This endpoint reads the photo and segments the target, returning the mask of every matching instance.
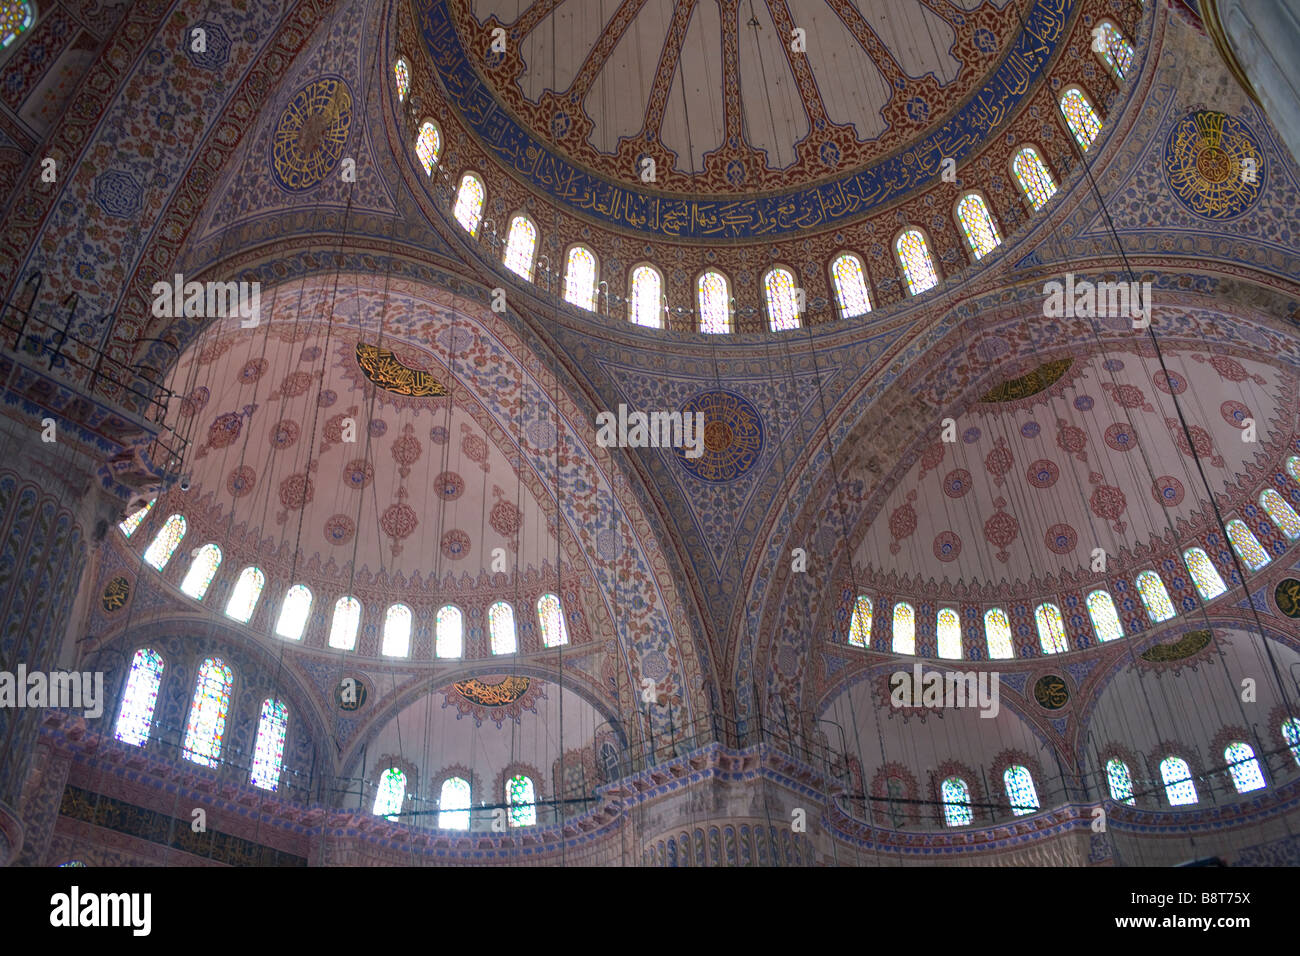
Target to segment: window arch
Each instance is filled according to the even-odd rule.
[[[242,623],[246,623],[250,620],[265,584],[265,574],[256,566],[249,566],[242,570],[233,589],[225,611],[226,615]]]
[[[987,610],[984,617],[986,641],[991,659],[1009,659],[1014,657],[1014,650],[1008,617],[1003,609],[997,608]]]
[[[1137,575],[1135,583],[1152,623],[1159,623],[1174,617],[1176,612],[1162,579],[1156,571],[1148,569]]]
[[[901,232],[895,242],[895,251],[910,293],[916,295],[926,291],[938,284],[938,277],[925,236],[919,229],[913,228]]]
[[[1224,758],[1232,778],[1237,793],[1244,793],[1263,788],[1266,784],[1258,761],[1251,745],[1241,741],[1231,742],[1225,749]]]
[[[1034,212],[1038,212],[1057,191],[1057,186],[1049,168],[1034,146],[1025,146],[1015,154],[1012,164],[1012,171],[1027,201]]]
[[[1300,484],[1300,455],[1293,455],[1288,458],[1286,464],[1286,469],[1290,476],[1296,483]]]
[[[541,630],[543,645],[548,648],[569,644],[566,622],[560,600],[556,594],[548,593],[542,595],[537,602],[537,609]]]
[[[830,271],[842,319],[866,314],[871,311],[871,306],[864,267],[862,261],[857,255],[845,252],[838,256],[831,264]]]
[[[870,642],[873,614],[873,607],[871,599],[866,595],[859,595],[855,603],[850,623],[848,644],[865,648],[870,646]]]
[[[1086,601],[1095,632],[1102,643],[1123,637],[1124,632],[1109,591],[1098,589],[1088,594]]]
[[[962,645],[959,613],[954,608],[943,608],[938,611],[936,619],[937,647],[939,657],[949,659],[962,659]]]
[[[31,27],[34,19],[34,6],[28,2],[7,2],[0,4],[0,49],[4,49],[17,39],[20,34]]]
[[[127,517],[118,524],[119,529],[125,537],[129,538],[140,525],[155,504],[155,500],[151,499],[148,503]]]
[[[1203,600],[1208,601],[1226,592],[1226,586],[1214,565],[1202,548],[1190,548],[1183,552],[1184,562]]]
[[[488,618],[492,653],[497,655],[515,653],[517,649],[517,641],[513,607],[505,601],[497,601],[488,608]]]
[[[525,279],[532,281],[536,247],[538,236],[536,226],[527,216],[520,214],[511,219],[504,254],[504,264],[509,269]]]
[[[144,553],[144,561],[158,571],[163,571],[185,534],[187,526],[185,517],[181,514],[177,513],[168,517]]]
[[[1279,492],[1272,488],[1268,488],[1261,493],[1259,500],[1260,505],[1274,523],[1290,541],[1300,540],[1300,516],[1286,501]]]
[[[1094,28],[1092,48],[1106,64],[1117,81],[1122,81],[1131,66],[1134,54],[1134,48],[1115,24],[1107,19],[1102,21]]]
[[[399,57],[395,62],[393,67],[394,71],[395,81],[399,102],[405,102],[410,89],[410,72],[408,64],[404,57]]]
[[[1039,811],[1040,807],[1038,796],[1029,770],[1022,765],[1016,764],[1007,768],[1003,774],[1004,785],[1009,802],[1014,815],[1021,816]]]
[[[303,584],[295,584],[287,591],[276,626],[276,635],[293,640],[301,639],[307,625],[313,598],[310,588]]]
[[[415,146],[418,157],[427,175],[431,175],[440,153],[441,145],[441,135],[436,125],[431,121],[425,121],[420,128]]]
[[[1065,653],[1069,648],[1061,612],[1057,604],[1045,603],[1036,607],[1035,618],[1040,641],[1040,647],[1044,654]]]
[[[771,331],[781,331],[799,328],[801,323],[800,290],[797,285],[794,274],[791,270],[780,265],[769,270],[764,277],[764,292]]]
[[[185,577],[180,586],[182,592],[196,600],[202,600],[216,573],[222,560],[222,551],[216,543],[208,543],[198,550]]]
[[[571,247],[568,253],[566,264],[564,298],[569,302],[589,311],[595,311],[597,272],[597,261],[591,250],[580,244]]]
[[[222,747],[233,681],[233,670],[219,658],[208,658],[200,668],[192,701],[182,755],[195,763],[210,767],[218,766]]]
[[[652,266],[643,264],[633,269],[630,279],[630,294],[628,298],[629,322],[648,327],[661,328],[663,324],[662,298],[663,280],[658,270]]]
[[[1281,727],[1282,736],[1298,766],[1300,766],[1300,719],[1293,717],[1288,717],[1282,722]]]
[[[162,656],[150,648],[140,648],[134,654],[115,728],[115,738],[138,747],[145,745],[149,739],[156,702],[164,666]]]
[[[915,654],[915,620],[913,607],[905,602],[895,603],[893,615],[892,649],[894,653]]]
[[[715,270],[710,270],[701,274],[697,280],[697,296],[699,312],[699,331],[706,333],[725,333],[731,331],[731,323],[728,281],[722,273]]]
[[[1067,89],[1059,98],[1059,106],[1066,123],[1082,150],[1086,152],[1095,140],[1101,129],[1101,120],[1088,98],[1079,87],[1075,86]]]
[[[1198,797],[1188,764],[1182,758],[1170,755],[1161,761],[1160,770],[1168,801],[1173,806],[1188,805],[1198,803]]]
[[[463,652],[463,615],[460,609],[454,605],[445,605],[438,610],[436,618],[436,657],[441,658],[460,658]]]
[[[404,804],[407,782],[406,775],[396,767],[389,767],[381,776],[373,811],[375,815],[385,816],[391,821],[396,821],[396,814],[400,813]]]
[[[470,830],[471,787],[468,781],[458,776],[445,779],[440,787],[438,825],[441,829]]]
[[[1106,764],[1106,774],[1110,795],[1113,800],[1132,806],[1136,804],[1134,796],[1130,772],[1126,763],[1117,757],[1112,757]]]
[[[531,777],[521,774],[517,774],[509,778],[506,784],[506,801],[509,805],[509,821],[511,826],[520,827],[535,826],[537,821],[535,787]]]
[[[277,790],[282,769],[288,712],[284,703],[268,697],[262,704],[255,743],[251,776],[252,785],[271,791]]]
[[[453,213],[456,220],[471,236],[476,236],[481,219],[485,196],[485,192],[482,181],[476,174],[467,172],[462,176],[457,192]]]
[[[409,607],[400,602],[389,606],[386,612],[381,651],[384,656],[404,657],[409,656],[412,613]]]
[[[968,826],[972,821],[973,817],[969,787],[963,779],[954,776],[944,780],[941,785],[941,796],[945,821],[946,825],[950,827]]]
[[[1257,571],[1270,563],[1271,559],[1260,544],[1257,538],[1245,523],[1239,519],[1234,519],[1226,523],[1227,536],[1237,554],[1251,571]]]
[[[342,596],[335,604],[328,645],[337,649],[350,650],[354,649],[361,616],[361,604],[354,596]]]
[[[969,192],[960,199],[956,206],[955,215],[975,259],[979,260],[1001,244],[1001,238],[984,198],[978,192]]]

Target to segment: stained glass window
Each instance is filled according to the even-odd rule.
[[[1194,783],[1191,779],[1190,769],[1186,761],[1176,756],[1169,756],[1160,762],[1160,770],[1169,803],[1174,806],[1193,804],[1199,801]]]
[[[517,642],[514,615],[511,605],[503,601],[498,601],[490,606],[488,610],[489,629],[493,654],[507,654],[517,652]]]
[[[354,648],[361,616],[361,604],[355,597],[345,596],[338,599],[335,605],[329,639],[329,646],[337,649],[350,650]]]
[[[894,605],[892,639],[892,650],[896,653],[915,654],[915,623],[914,608],[909,604],[902,601]]]
[[[187,759],[208,767],[218,767],[222,747],[233,679],[232,669],[219,658],[208,658],[200,668],[191,707],[182,755]]]
[[[697,286],[700,322],[700,331],[707,333],[722,333],[730,331],[729,297],[727,280],[722,274],[715,271],[709,271],[700,276]]]
[[[412,612],[406,605],[398,603],[389,606],[386,612],[381,651],[384,656],[404,657],[409,655]]]
[[[446,605],[438,610],[436,620],[436,654],[438,658],[459,658],[463,652],[463,616],[461,610],[453,605]]]
[[[1260,766],[1251,746],[1245,742],[1237,741],[1228,745],[1224,752],[1224,759],[1230,771],[1234,785],[1238,793],[1244,793],[1266,787]]]
[[[987,610],[984,617],[986,641],[991,659],[1011,659],[1014,655],[1014,650],[1008,618],[1005,611],[999,608],[994,608]]]
[[[1001,240],[990,213],[982,197],[975,193],[969,193],[960,200],[957,207],[957,217],[974,256],[978,260],[990,252],[1000,244]]]
[[[1045,603],[1036,607],[1035,618],[1040,641],[1040,649],[1046,654],[1067,652],[1069,648],[1061,611],[1055,604]]]
[[[391,821],[396,821],[396,814],[401,812],[405,797],[405,792],[407,783],[405,774],[400,770],[394,767],[389,767],[381,776],[373,811],[375,815],[385,816]]]
[[[520,215],[513,218],[510,225],[504,257],[506,267],[520,276],[531,281],[535,248],[537,241],[537,229],[527,217]]]
[[[543,644],[546,648],[569,644],[566,624],[560,600],[557,595],[548,593],[541,596],[538,601],[537,608],[541,629]]]
[[[25,30],[31,27],[33,20],[33,6],[27,2],[5,2],[0,4],[0,49],[7,47]]]
[[[265,583],[265,576],[261,570],[254,566],[244,568],[240,574],[227,605],[225,612],[228,616],[242,623],[246,623],[250,620]]]
[[[1286,537],[1293,541],[1300,538],[1300,516],[1295,511],[1275,489],[1269,488],[1261,493],[1259,501],[1261,506]]]
[[[1292,479],[1300,484],[1300,456],[1291,456],[1287,459],[1286,468]]]
[[[1105,589],[1098,589],[1088,594],[1086,601],[1095,631],[1100,641],[1104,642],[1116,639],[1125,635],[1110,594]]]
[[[441,141],[441,135],[436,126],[431,122],[426,121],[421,127],[416,142],[416,152],[427,174],[431,175],[435,163],[440,153]]]
[[[1050,171],[1033,146],[1026,146],[1017,153],[1013,162],[1013,171],[1021,188],[1034,211],[1039,211],[1058,190]]]
[[[1208,601],[1225,592],[1226,586],[1218,572],[1204,550],[1197,548],[1192,548],[1185,551],[1183,555],[1186,566],[1203,600]]]
[[[1108,20],[1103,20],[1094,30],[1094,51],[1099,53],[1117,79],[1122,81],[1131,66],[1134,54],[1134,48],[1115,25]]]
[[[83,861],[73,860],[57,865],[60,867],[85,867],[86,865]]]
[[[187,573],[180,586],[183,593],[197,600],[202,600],[218,569],[222,559],[221,549],[214,543],[209,543],[200,548],[195,556]]]
[[[119,528],[125,537],[129,538],[139,526],[152,508],[155,502],[154,500],[150,500],[146,505],[127,517],[123,521],[119,523]]]
[[[509,811],[509,821],[511,826],[536,826],[535,788],[532,779],[527,776],[518,774],[511,777],[507,783],[507,802],[510,806]]]
[[[847,318],[866,314],[871,310],[871,306],[862,263],[860,258],[850,253],[844,253],[837,257],[831,265],[831,273],[842,318]]]
[[[1111,799],[1132,806],[1136,803],[1133,793],[1132,783],[1129,769],[1124,761],[1116,757],[1109,760],[1106,765],[1107,778]]]
[[[777,267],[768,272],[764,281],[769,322],[773,331],[779,331],[799,328],[800,322],[800,309],[794,276],[788,269]]]
[[[251,782],[254,786],[273,791],[277,790],[283,762],[283,756],[287,727],[287,707],[280,701],[268,698],[263,702],[256,736],[251,777]]]
[[[472,236],[476,236],[482,213],[485,195],[482,181],[473,173],[466,173],[461,179],[453,212],[457,221]]]
[[[592,251],[582,246],[575,246],[569,250],[565,279],[565,300],[587,310],[594,310],[596,290],[596,261]]]
[[[471,788],[469,782],[460,777],[450,777],[442,783],[440,790],[438,826],[443,829],[466,830],[470,827]]]
[[[1298,765],[1300,765],[1300,719],[1289,717],[1281,725],[1282,735]]]
[[[399,100],[404,102],[409,91],[410,83],[409,67],[404,59],[400,58],[394,63],[394,73]]]
[[[1079,88],[1071,87],[1060,98],[1060,108],[1070,129],[1082,150],[1086,151],[1096,138],[1101,128],[1101,121],[1089,100]]]
[[[946,826],[954,827],[969,825],[973,818],[969,788],[963,779],[956,777],[950,777],[941,783],[941,796]]]
[[[1007,796],[1013,812],[1017,816],[1025,815],[1037,811],[1040,807],[1032,777],[1028,769],[1021,765],[1011,765],[1004,773],[1004,784]]]
[[[1251,571],[1256,571],[1267,565],[1271,560],[1247,525],[1239,519],[1233,519],[1226,524],[1227,535],[1235,551]]]
[[[896,242],[896,251],[904,273],[911,294],[915,295],[924,292],[938,284],[938,277],[923,234],[919,230],[913,229],[901,233]]]
[[[657,328],[662,327],[662,310],[661,306],[662,286],[662,279],[657,270],[652,267],[643,265],[634,269],[631,275],[631,293],[628,300],[629,310],[629,321],[635,324]]]
[[[871,599],[865,595],[860,595],[856,601],[850,624],[848,644],[859,647],[869,647],[873,614],[873,607]]]
[[[938,613],[936,619],[938,654],[940,658],[960,659],[962,655],[962,645],[960,623],[960,619],[957,611],[951,608],[941,608]]]
[[[178,513],[171,515],[160,529],[144,554],[144,561],[161,572],[167,564],[186,532],[187,525],[184,516]]]
[[[291,587],[286,594],[276,627],[276,633],[280,636],[293,640],[301,639],[308,621],[312,600],[312,593],[306,585],[298,584]]]
[[[1151,620],[1155,623],[1166,621],[1173,617],[1176,613],[1162,579],[1158,573],[1152,570],[1146,570],[1137,575],[1135,583]]]
[[[156,652],[146,647],[135,651],[116,725],[115,738],[132,745],[143,746],[149,738],[155,706],[164,665],[162,657]]]

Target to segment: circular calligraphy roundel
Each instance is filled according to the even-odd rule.
[[[1173,127],[1167,140],[1164,157],[1164,172],[1172,191],[1181,203],[1197,216],[1213,220],[1225,220],[1241,215],[1257,202],[1262,191],[1265,171],[1263,154],[1255,138],[1243,122],[1226,114],[1209,110],[1199,110],[1188,114]]]
[[[1068,703],[1070,696],[1067,682],[1060,676],[1053,673],[1040,677],[1036,682],[1033,689],[1034,700],[1043,708],[1049,710],[1058,710],[1062,708]]]
[[[720,389],[703,392],[693,397],[682,406],[683,417],[703,413],[704,435],[695,448],[675,447],[677,458],[684,468],[694,476],[710,482],[727,482],[742,476],[756,464],[762,451],[764,439],[762,419],[754,405],[736,393]]]
[[[294,94],[282,113],[272,139],[272,172],[278,184],[291,191],[301,191],[314,187],[331,174],[341,158],[347,141],[352,117],[352,97],[346,81],[338,77],[323,77],[309,83]]]
[[[1295,619],[1300,619],[1300,580],[1293,578],[1285,578],[1278,583],[1274,592],[1274,600],[1280,612],[1288,617]]]

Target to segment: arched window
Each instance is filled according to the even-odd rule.
[[[1263,788],[1266,784],[1259,764],[1252,747],[1244,742],[1238,741],[1229,744],[1224,752],[1224,759],[1230,771],[1234,785],[1238,793],[1244,793]]]
[[[568,254],[565,277],[565,300],[587,310],[594,310],[595,304],[597,273],[597,265],[595,257],[591,251],[585,247],[579,245],[571,248]]]
[[[399,98],[399,102],[404,102],[409,92],[410,86],[410,77],[409,66],[404,58],[398,58],[394,65],[394,71],[397,93]]]
[[[995,224],[984,200],[978,193],[971,192],[965,195],[958,203],[956,209],[956,216],[974,257],[977,261],[1000,245],[1001,240]]]
[[[417,155],[427,174],[431,175],[434,166],[439,156],[441,147],[441,134],[437,127],[430,121],[425,121],[419,131],[416,142],[416,149]]]
[[[1038,212],[1057,191],[1057,186],[1049,169],[1033,146],[1025,146],[1017,153],[1012,164],[1013,173],[1033,211]]]
[[[265,574],[255,566],[249,566],[241,571],[226,607],[225,612],[228,616],[242,623],[247,623],[253,614],[255,607],[265,585]]]
[[[960,659],[962,655],[962,644],[959,613],[953,608],[943,608],[938,611],[936,620],[938,653],[939,657],[949,659]]]
[[[216,543],[209,543],[200,548],[180,586],[183,593],[197,600],[202,600],[218,569],[222,559],[222,551]]]
[[[1286,470],[1295,482],[1300,483],[1300,455],[1293,455],[1288,458],[1286,464]]]
[[[1093,49],[1107,65],[1117,81],[1122,81],[1131,66],[1135,50],[1116,25],[1109,20],[1103,20],[1093,30]]]
[[[1190,548],[1183,553],[1184,562],[1203,600],[1208,601],[1226,592],[1226,586],[1218,572],[1202,548]]]
[[[438,610],[436,618],[436,657],[441,658],[460,658],[463,652],[463,616],[461,610],[453,605],[445,605]]]
[[[1135,805],[1135,801],[1130,773],[1126,763],[1117,757],[1113,757],[1107,762],[1106,767],[1107,780],[1111,797],[1114,801],[1124,803],[1131,806]]]
[[[892,650],[896,653],[915,654],[915,624],[914,609],[909,603],[899,602],[894,605],[892,636]]]
[[[1061,611],[1057,605],[1050,603],[1039,604],[1035,612],[1035,618],[1040,641],[1040,647],[1044,654],[1066,653],[1069,649]]]
[[[409,607],[400,603],[389,606],[386,612],[381,652],[384,656],[403,657],[408,656],[410,648],[410,636],[412,621],[412,613]]]
[[[1101,120],[1085,94],[1077,87],[1071,87],[1062,94],[1059,101],[1060,109],[1070,130],[1075,137],[1081,149],[1085,152],[1091,146],[1101,129]]]
[[[1163,622],[1175,616],[1176,612],[1160,575],[1153,570],[1146,570],[1137,575],[1135,583],[1152,623]]]
[[[461,178],[453,211],[456,221],[472,236],[476,236],[481,219],[484,202],[485,192],[481,179],[473,173],[466,173]]]
[[[471,788],[469,782],[460,777],[452,777],[443,781],[440,790],[438,824],[439,828],[467,831],[470,827]]]
[[[950,777],[941,783],[941,796],[946,826],[955,827],[969,825],[973,818],[969,788],[963,779],[957,777]]]
[[[506,799],[509,806],[509,821],[511,826],[523,827],[536,825],[535,789],[532,779],[526,775],[516,774],[506,782]]]
[[[407,782],[405,773],[394,767],[389,767],[381,776],[373,811],[375,815],[385,816],[391,821],[396,821],[396,814],[401,812],[404,802]]]
[[[268,698],[262,704],[255,743],[251,780],[252,785],[271,791],[277,790],[283,762],[283,756],[287,727],[287,707],[280,701]]]
[[[361,604],[355,597],[345,596],[339,598],[335,605],[329,638],[329,646],[337,649],[350,650],[354,649],[361,616]]]
[[[557,595],[548,593],[541,596],[537,603],[537,609],[541,630],[543,645],[548,648],[569,644],[566,624],[560,600]]]
[[[28,2],[2,2],[0,6],[0,49],[6,48],[24,31],[31,27],[34,17],[32,4]]]
[[[82,861],[76,860],[72,860],[64,863],[58,864],[58,867],[84,867],[87,865]]]
[[[1124,637],[1124,632],[1110,594],[1105,589],[1098,589],[1088,594],[1086,601],[1095,631],[1100,641],[1104,642]]]
[[[843,253],[832,262],[830,270],[842,319],[868,314],[871,307],[864,269],[860,257],[850,253]]]
[[[1176,756],[1169,756],[1160,762],[1161,777],[1165,786],[1168,802],[1173,806],[1193,804],[1199,802],[1194,782],[1192,781],[1190,769],[1186,761]]]
[[[898,259],[911,294],[915,295],[924,292],[938,284],[938,277],[924,236],[918,229],[910,229],[899,235],[896,241],[895,248]]]
[[[143,521],[154,505],[155,500],[150,500],[146,505],[130,515],[118,524],[119,529],[125,537],[129,538]]]
[[[497,601],[488,608],[488,616],[492,653],[497,655],[515,653],[517,649],[516,631],[513,610],[510,604],[504,601]]]
[[[164,569],[186,532],[187,525],[184,516],[178,513],[169,516],[143,555],[144,561],[160,572]]]
[[[276,633],[280,636],[293,640],[300,640],[307,624],[313,597],[309,588],[301,583],[291,587],[286,594],[276,627]]]
[[[1226,529],[1229,540],[1238,555],[1251,571],[1256,571],[1267,565],[1271,560],[1253,533],[1244,522],[1239,519],[1234,519],[1226,523]]]
[[[663,315],[661,305],[663,280],[656,268],[643,264],[632,271],[630,282],[630,294],[628,299],[629,321],[642,326],[658,328],[662,327]]]
[[[218,767],[222,747],[233,681],[233,671],[220,658],[208,658],[200,668],[192,701],[183,749],[183,757],[207,767]]]
[[[871,599],[865,595],[859,595],[856,601],[850,624],[848,644],[865,648],[870,646],[870,639],[873,615],[873,607]]]
[[[1272,520],[1288,539],[1294,541],[1300,538],[1300,516],[1295,511],[1275,489],[1269,488],[1261,493],[1259,500],[1261,506]]]
[[[991,659],[1009,659],[1014,657],[1014,650],[1008,618],[1005,611],[999,608],[992,608],[987,610],[984,617],[986,641]]]
[[[504,255],[504,263],[507,268],[524,278],[531,281],[534,262],[534,254],[537,242],[537,229],[528,217],[520,214],[511,219]]]
[[[793,273],[789,270],[782,267],[775,267],[767,272],[764,281],[767,308],[770,326],[773,331],[796,329],[800,326],[801,311],[798,299],[798,292]]]
[[[699,331],[706,333],[725,333],[731,330],[729,295],[727,279],[718,271],[709,271],[702,274],[697,281],[697,287],[699,314]]]
[[[1020,816],[1036,812],[1040,807],[1032,777],[1028,769],[1021,765],[1011,765],[1004,773],[1004,784],[1008,800],[1014,815]]]
[[[1300,765],[1300,719],[1289,717],[1282,722],[1281,731],[1284,739],[1298,765]]]
[[[116,724],[115,735],[117,739],[136,746],[143,746],[149,739],[154,711],[164,666],[163,658],[152,649],[142,648],[135,651]]]

